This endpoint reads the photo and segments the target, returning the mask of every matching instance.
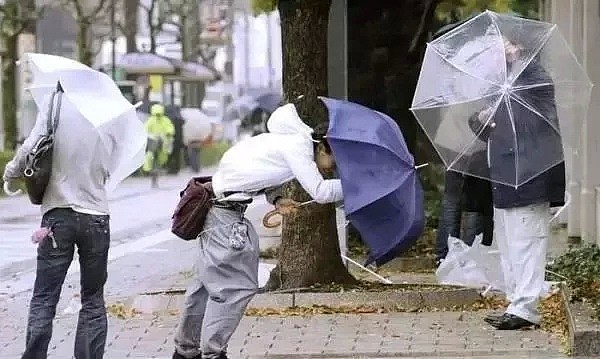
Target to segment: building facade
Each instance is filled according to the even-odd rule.
[[[582,129],[580,150],[576,153],[568,155],[566,159],[568,171],[568,191],[571,198],[571,202],[568,208],[568,234],[572,237],[579,237],[587,242],[600,244],[600,166],[598,160],[600,156],[600,117],[600,89],[596,85],[592,91],[591,100],[586,122]],[[556,24],[581,64],[594,84],[600,84],[600,44],[598,40],[600,36],[600,0],[546,0],[541,2],[543,19]]]

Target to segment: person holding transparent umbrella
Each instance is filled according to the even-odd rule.
[[[485,11],[428,43],[411,110],[436,149],[448,170],[488,180],[492,183],[495,239],[499,247],[506,294],[511,303],[503,314],[487,316],[486,321],[499,329],[517,329],[538,324],[540,320],[537,304],[545,289],[544,281],[547,243],[550,229],[550,206],[565,205],[565,152],[576,151],[580,143],[579,138],[588,107],[592,84],[555,24],[546,23],[489,11]]]
[[[550,231],[550,207],[564,205],[565,187],[565,166],[561,162],[517,187],[496,183],[492,186],[497,243],[500,251],[502,268],[510,304],[504,314],[487,316],[485,321],[498,329],[517,329],[538,324],[541,318],[537,308],[539,298],[543,292],[545,274],[547,243]],[[488,164],[492,178],[506,178],[530,171],[532,177],[538,169],[530,165],[541,162],[549,162],[546,157],[558,158],[562,156],[562,140],[557,134],[559,124],[554,97],[554,86],[542,86],[527,91],[528,100],[526,104],[514,101],[493,105],[474,115],[469,121],[471,127],[488,145]],[[554,83],[539,62],[539,58],[535,58],[524,68],[516,81],[516,86],[520,83]],[[522,48],[505,38],[504,44],[508,71],[519,61]],[[539,114],[525,107],[530,104],[544,114],[545,121],[540,121]],[[516,128],[520,128],[518,142],[513,138]],[[521,156],[514,156],[515,151],[519,151]]]

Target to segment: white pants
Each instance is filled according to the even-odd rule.
[[[506,312],[520,317],[536,324],[540,322],[540,316],[537,306],[540,298],[543,294],[544,288],[547,245],[550,229],[550,211],[548,202],[524,207],[504,209],[494,209],[495,236],[501,257],[501,262],[506,288],[506,294],[510,304]]]

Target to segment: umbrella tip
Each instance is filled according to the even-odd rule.
[[[429,163],[424,163],[426,164],[423,164],[415,166],[415,169],[419,169],[425,167],[429,165]]]

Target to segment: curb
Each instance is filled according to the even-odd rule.
[[[600,323],[594,322],[590,319],[590,314],[583,304],[577,312],[574,305],[570,303],[570,291],[566,283],[561,283],[560,286],[562,299],[568,322],[569,338],[569,343],[571,350],[571,355],[577,357],[584,356],[582,357],[600,356]]]
[[[387,269],[392,269],[396,271],[405,272],[410,272],[426,270],[430,270],[435,268],[435,259],[432,257],[398,257],[381,267]]]
[[[416,291],[354,292],[316,293],[258,293],[249,304],[248,309],[284,309],[292,307],[309,307],[314,305],[336,307],[368,306],[392,311],[400,309],[415,310],[427,308],[448,308],[473,304],[481,297],[476,289],[450,286],[439,286],[441,290],[429,291]],[[153,313],[178,310],[183,305],[185,289],[171,289],[167,290],[145,293],[132,298],[127,301],[128,306],[142,313]],[[426,285],[431,287],[436,285]]]
[[[491,359],[508,358],[530,358],[538,355],[543,354],[546,359],[554,358],[556,357],[551,355],[545,350],[500,350],[492,352],[485,350],[475,350],[466,351],[445,350],[434,352],[411,351],[395,352],[353,352],[311,353],[313,354],[295,353],[267,354],[261,355],[251,355],[246,358],[251,359],[337,359],[384,358],[452,358],[487,358]]]

